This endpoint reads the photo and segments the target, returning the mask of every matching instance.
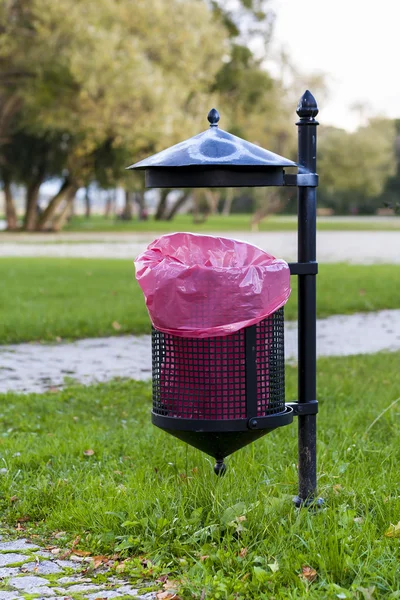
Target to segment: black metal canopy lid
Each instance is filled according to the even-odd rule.
[[[181,187],[189,187],[243,185],[283,185],[283,174],[280,178],[283,167],[294,167],[298,165],[290,160],[218,128],[219,114],[216,109],[211,109],[208,115],[210,129],[132,165],[128,169],[146,170],[146,185],[151,186],[168,187],[174,183]],[[271,183],[264,183],[268,178]],[[267,169],[270,173],[267,177],[266,173]],[[256,178],[250,177],[251,172]]]
[[[279,155],[269,151],[223,130],[218,127],[219,115],[217,109],[212,109],[207,116],[210,123],[209,129],[197,135],[132,165],[127,169],[143,169],[159,167],[233,166],[247,167],[264,166],[283,167],[287,166],[296,167],[296,163]]]

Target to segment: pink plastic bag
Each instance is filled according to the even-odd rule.
[[[176,233],[159,237],[135,260],[136,276],[144,295],[149,314],[154,327],[162,332],[181,337],[203,338],[229,335],[243,328],[260,322],[285,304],[290,294],[290,272],[286,262],[275,258],[259,248],[250,244],[232,239],[187,233]]]

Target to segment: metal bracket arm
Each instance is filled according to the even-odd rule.
[[[318,263],[311,261],[309,262],[305,262],[289,263],[290,273],[292,275],[318,275]]]
[[[293,415],[296,416],[309,415],[313,415],[318,413],[318,401],[316,400],[302,403],[296,402],[292,402],[286,403],[286,407],[291,407],[293,410]]]
[[[284,173],[284,186],[311,187],[318,187],[318,178],[319,180],[318,174],[314,173],[290,174]]]

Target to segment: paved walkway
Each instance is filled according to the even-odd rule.
[[[0,256],[40,256],[106,258],[123,258],[134,259],[152,241],[161,234],[147,233],[65,233],[54,235],[55,234],[29,236],[22,234],[17,238],[8,234],[0,237]],[[357,264],[388,263],[400,264],[400,231],[320,231],[317,237],[317,254],[319,262],[347,262]],[[284,232],[222,232],[221,235],[247,241],[256,245],[276,256],[294,262],[297,255],[297,232]]]
[[[125,377],[140,380],[151,379],[151,343],[150,336],[122,336],[117,337],[86,339],[71,343],[47,344],[33,343],[4,346],[0,346],[0,392],[12,391],[23,392],[41,392],[54,387],[61,387],[67,377],[86,384],[108,380],[115,377]],[[319,356],[344,356],[356,354],[373,353],[383,350],[395,351],[400,349],[400,310],[387,310],[373,313],[362,313],[346,316],[334,316],[317,321],[317,350]],[[297,324],[289,321],[286,325],[285,351],[287,360],[295,361],[297,357]]]
[[[80,598],[91,600],[99,600],[115,598],[134,598],[138,600],[152,600],[156,598],[156,592],[140,594],[140,589],[135,588],[122,576],[116,576],[116,571],[111,571],[111,567],[115,566],[115,561],[111,560],[105,563],[96,563],[92,558],[79,556],[71,551],[62,550],[56,547],[51,547],[44,549],[26,539],[20,539],[13,541],[3,541],[0,536],[0,578],[7,591],[0,591],[0,600],[22,600],[33,595],[38,599],[55,600],[56,598],[72,600],[72,595],[79,594]]]

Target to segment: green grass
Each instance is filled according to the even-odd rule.
[[[36,340],[53,341],[58,338],[71,339],[127,333],[148,333],[150,328],[149,321],[142,294],[134,278],[133,262],[125,260],[33,258],[0,258],[0,344]],[[331,264],[320,266],[320,273],[317,278],[318,286],[318,317],[324,317],[331,315],[400,307],[400,266],[387,265],[358,266]],[[297,303],[297,277],[292,277],[293,292],[286,308],[286,318],[296,319]]]
[[[89,219],[76,215],[63,230],[81,232],[85,231],[102,232],[106,231],[115,232],[131,231],[140,232],[164,232],[185,231],[202,232],[245,231],[251,229],[251,214],[233,214],[228,216],[212,215],[203,223],[195,224],[191,215],[177,215],[171,222],[161,221],[155,221],[151,218],[146,221],[122,221],[111,218],[107,219],[99,215],[94,215]],[[382,220],[373,217],[367,220],[338,221],[334,219],[324,218],[318,218],[318,229],[331,231],[342,230],[363,230],[367,231],[382,230],[400,230],[400,218],[393,217],[389,220]],[[297,229],[296,219],[292,216],[278,215],[263,220],[259,226],[259,231],[293,231]]]
[[[64,542],[69,546],[76,535],[82,536],[79,548],[96,554],[117,552],[132,559],[125,563],[125,573],[136,582],[155,580],[164,574],[179,582],[179,595],[183,600],[320,599],[350,598],[361,599],[400,598],[400,539],[384,536],[390,525],[400,522],[399,468],[400,458],[400,401],[384,412],[399,395],[400,386],[399,353],[323,359],[318,362],[320,405],[318,455],[319,493],[325,500],[325,507],[317,512],[294,509],[291,498],[297,491],[297,429],[295,425],[279,429],[229,458],[226,476],[220,480],[212,473],[212,460],[149,424],[150,385],[121,380],[95,387],[70,387],[61,392],[26,396],[11,394],[1,396],[0,423],[0,506],[5,524],[12,527],[21,519],[29,534],[36,533],[49,540],[54,531],[66,531]],[[296,367],[287,367],[287,397],[294,400],[297,374]],[[304,565],[316,570],[316,580],[309,584],[300,577]]]

